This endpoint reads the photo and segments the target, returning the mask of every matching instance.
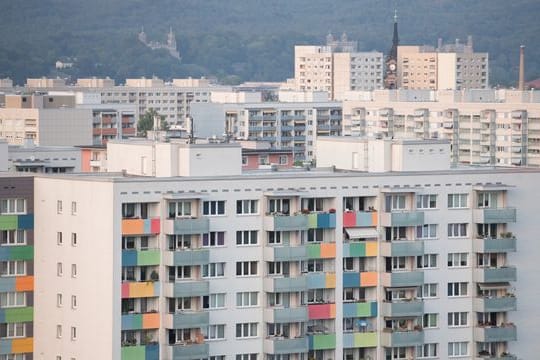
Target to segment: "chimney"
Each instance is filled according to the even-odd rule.
[[[518,90],[522,90],[521,91],[525,90],[525,79],[524,81],[525,74],[524,76],[525,66],[524,52],[525,46],[521,44],[520,49],[519,69],[519,77]]]
[[[440,51],[442,50],[443,40],[442,38],[438,38],[438,50]]]

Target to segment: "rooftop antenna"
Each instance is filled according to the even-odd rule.
[[[194,121],[192,116],[188,115],[187,118],[189,125],[188,142],[189,144],[193,144],[195,143],[194,132]]]

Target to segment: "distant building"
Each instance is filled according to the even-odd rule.
[[[383,88],[383,54],[375,51],[367,52],[358,52],[356,42],[348,40],[347,35],[343,34],[340,40],[336,40],[330,33],[325,46],[295,46],[295,89],[302,91],[327,91],[332,99],[341,99],[344,92],[351,90],[371,90]]]
[[[397,54],[399,42],[397,16],[397,12],[395,12],[394,17],[394,23],[392,44],[391,48],[386,58],[385,63],[385,68],[384,87],[387,89],[393,89],[397,88]]]
[[[35,146],[32,144],[26,144],[21,146],[15,145],[10,145],[8,151],[9,171],[40,173],[60,173],[81,172],[81,152],[79,148],[70,146]]]
[[[41,78],[28,78],[27,80],[26,87],[29,88],[57,88],[66,86],[66,83],[65,79],[57,78],[49,78],[43,77]]]
[[[95,145],[93,146],[80,146],[81,156],[81,172],[107,172],[107,148],[102,145]]]
[[[144,31],[144,27],[138,35],[139,42],[141,42],[152,50],[163,49],[167,50],[171,56],[179,60],[181,59],[180,54],[178,50],[177,44],[174,32],[173,32],[171,27],[167,35],[167,39],[165,43],[163,43],[156,41],[148,41],[146,33]]]
[[[99,78],[93,77],[91,78],[81,78],[77,79],[76,86],[78,86],[88,88],[96,88],[113,87],[115,86],[115,82],[114,80],[109,78],[110,77],[104,78]]]
[[[11,79],[7,78],[0,78],[0,88],[12,88],[13,86],[13,81]]]

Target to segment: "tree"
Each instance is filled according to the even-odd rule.
[[[165,121],[165,116],[161,115],[154,109],[150,108],[141,116],[137,124],[137,130],[138,136],[146,137],[148,131],[153,129],[154,125],[154,118],[159,116],[160,122],[160,130],[169,130],[169,124]]]

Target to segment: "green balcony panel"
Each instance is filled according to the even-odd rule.
[[[201,328],[206,328],[209,324],[209,312],[185,312],[183,313],[175,314],[171,314],[173,321],[173,327],[176,329]]]
[[[418,317],[423,315],[424,311],[424,302],[420,300],[410,300],[412,301],[390,302],[384,302],[381,304],[382,310],[382,315],[388,317]]]
[[[183,282],[173,283],[173,292],[172,297],[192,297],[208,295],[209,293],[209,281],[187,281]]]
[[[17,260],[32,260],[34,257],[34,247],[30,245],[25,246],[21,245],[22,246],[0,246],[0,261]]]
[[[413,330],[411,331],[388,331],[386,330],[381,333],[381,342],[382,346],[387,347],[406,347],[420,345],[424,343],[424,332],[420,330],[420,331]]]
[[[416,211],[406,211],[402,212],[391,212],[391,226],[416,226],[424,224],[424,212]]]
[[[291,216],[273,216],[274,222],[274,231],[283,231],[306,230],[308,227],[308,217],[305,215],[295,215]]]
[[[154,345],[145,345],[129,346],[125,346],[121,348],[121,360],[159,360],[159,344]]]
[[[391,280],[390,287],[401,287],[418,286],[423,285],[424,281],[424,275],[423,271],[408,271],[404,272],[400,272],[390,273]]]
[[[348,303],[343,303],[343,317],[373,317],[377,316],[377,302],[352,302]]]
[[[160,263],[160,250],[158,249],[153,249],[155,250],[137,251],[137,264],[138,266],[159,265]]]
[[[336,334],[318,334],[316,335],[311,335],[308,337],[309,341],[309,350],[317,350],[336,349]]]
[[[143,315],[141,314],[126,314],[121,316],[121,326],[122,330],[128,330],[143,329]]]
[[[352,333],[343,333],[343,348],[360,348],[377,347],[377,332],[354,332]]]
[[[419,256],[424,254],[424,241],[393,241],[389,243],[391,250],[389,256]],[[387,244],[382,244],[385,245]]]
[[[18,228],[18,216],[16,215],[0,215],[0,230],[14,230]]]
[[[274,254],[274,261],[297,261],[306,260],[308,251],[306,246],[282,246],[273,248]]]
[[[317,259],[321,257],[321,248],[319,244],[308,244],[307,247],[307,254],[308,258],[315,259]]]
[[[264,351],[271,354],[285,354],[304,353],[308,351],[308,337],[294,338],[282,338],[276,337],[274,338],[270,338],[265,340],[264,347]]]
[[[33,307],[21,307],[19,308],[10,308],[4,309],[4,320],[6,323],[25,322],[29,322],[33,321]]]
[[[171,346],[172,350],[172,360],[190,360],[194,359],[207,358],[209,354],[209,344],[203,343],[204,344],[199,344],[175,345]]]
[[[174,234],[186,235],[187,234],[198,234],[207,233],[209,230],[209,220],[206,216],[201,218],[187,219],[174,219],[173,230]]]
[[[171,251],[165,252],[163,261],[165,265],[172,266],[186,266],[203,265],[209,263],[209,249],[192,249],[194,250]]]
[[[343,246],[343,256],[346,257],[365,257],[366,255],[366,243],[364,242],[350,242],[348,243],[344,243]]]

